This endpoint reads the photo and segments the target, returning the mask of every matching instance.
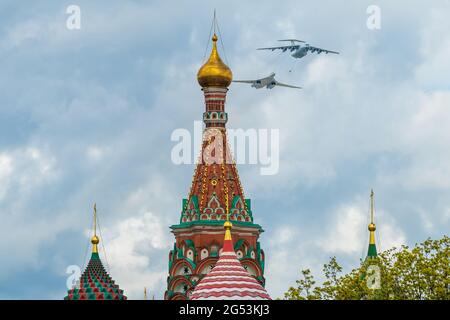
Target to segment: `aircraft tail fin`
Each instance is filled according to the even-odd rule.
[[[296,42],[300,42],[305,43],[305,41],[296,39],[282,39],[277,41],[283,41]]]

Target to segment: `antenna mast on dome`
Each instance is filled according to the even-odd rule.
[[[223,42],[221,33],[217,17],[216,13],[216,9],[214,9],[213,18],[211,25],[210,32],[208,38],[207,44],[205,48],[204,56],[203,57],[203,61],[205,60],[206,56],[209,46],[212,32],[214,36],[216,34],[216,30],[217,30],[219,37],[224,56],[225,60],[226,63],[229,64],[225,50],[224,44]]]

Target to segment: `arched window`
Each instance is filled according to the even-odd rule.
[[[253,276],[257,276],[258,275],[256,270],[253,267],[253,266],[245,264],[243,265],[245,270],[251,275]]]
[[[174,292],[177,293],[186,293],[186,292],[189,288],[188,284],[185,282],[181,282],[181,281],[176,284],[176,285],[173,289]]]
[[[175,272],[174,270],[174,275],[177,276],[181,275],[183,276],[192,274],[191,270],[185,262],[182,263],[177,266]]]
[[[186,257],[193,261],[194,259],[194,254],[192,250],[190,248],[187,252],[187,253]]]
[[[200,259],[202,260],[208,257],[209,255],[209,253],[207,249],[205,248],[204,247],[201,251]]]
[[[215,264],[211,263],[206,265],[205,265],[201,271],[200,273],[203,274],[207,274],[214,268]]]

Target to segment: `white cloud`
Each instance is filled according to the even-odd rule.
[[[421,41],[419,45],[419,49],[422,59],[421,63],[415,68],[415,77],[418,83],[424,87],[433,89],[448,88],[450,84],[449,76],[450,72],[450,61],[448,58],[450,55],[450,41],[449,37],[443,36],[443,30],[449,30],[450,24],[446,12],[450,11],[450,3],[442,3],[442,8],[432,8],[426,13],[427,19],[427,23],[422,26],[421,33]]]
[[[0,155],[0,200],[3,198],[8,188],[10,176],[13,170],[12,163],[12,158],[8,155],[10,154],[2,153]]]
[[[0,228],[0,255],[3,257],[11,257],[8,259],[3,259],[0,271],[0,281],[4,282],[16,273],[25,272],[32,272],[39,269],[45,263],[47,258],[42,257],[42,249],[53,245],[58,234],[70,229],[72,219],[60,214],[53,216],[50,221],[42,219],[34,219],[30,216],[24,217],[18,212],[2,212]]]
[[[364,222],[366,221],[363,212],[359,206],[354,204],[344,205],[338,208],[331,216],[331,222],[325,222],[325,236],[321,237],[324,239],[319,240],[319,244],[323,250],[333,254],[343,253],[350,254],[356,254],[360,253],[364,245],[363,238],[365,227]]]
[[[305,258],[304,253],[308,250],[307,243],[301,242],[302,236],[299,228],[293,226],[281,225],[272,232],[270,241],[263,241],[268,245],[262,249],[266,252],[265,278],[266,276],[266,288],[272,298],[282,297],[283,293],[287,290],[288,286],[295,283],[296,276],[298,276],[301,265],[305,265]]]
[[[96,162],[102,159],[102,158],[107,151],[103,148],[98,146],[89,146],[86,151],[86,154],[89,160]]]
[[[450,127],[445,124],[450,123],[450,92],[446,91],[437,91],[429,93],[417,93],[409,116],[405,116],[403,123],[399,124],[399,129],[394,139],[398,139],[396,147],[399,152],[408,155],[408,162],[401,168],[395,172],[386,172],[390,180],[395,179],[396,182],[407,188],[414,189],[432,188],[445,190],[450,188],[450,163],[447,161],[450,157],[450,150],[448,141],[450,141]]]
[[[360,258],[364,258],[368,243],[369,234],[367,228],[369,221],[369,212],[368,201],[364,201],[362,196],[358,196],[354,202],[340,206],[330,215],[331,221],[325,223],[325,228],[323,238],[318,241],[319,246],[326,252],[335,255],[343,254],[348,255],[357,255],[363,253]],[[380,209],[375,212],[375,222],[377,226],[376,238],[378,246],[378,251],[383,251],[395,246],[398,247],[403,244],[406,244],[406,238],[403,230],[397,224],[392,214]]]
[[[20,171],[19,180],[23,187],[29,188],[39,184],[47,182],[50,179],[56,178],[58,173],[55,168],[56,163],[56,159],[50,155],[43,153],[39,148],[31,147],[24,150],[20,150],[16,156],[16,160]]]
[[[55,182],[59,175],[56,165],[56,159],[50,154],[34,146],[19,148],[6,152],[0,153],[0,201],[0,205],[2,209],[0,213],[1,224],[0,239],[0,256],[15,258],[5,260],[0,271],[0,278],[7,277],[8,273],[22,270],[28,266],[34,268],[40,264],[39,251],[43,245],[50,245],[58,233],[68,228],[71,220],[56,213],[51,219],[51,223],[44,219],[35,218],[34,216],[39,210],[24,211],[27,200],[50,183]]]
[[[380,252],[394,247],[398,248],[403,245],[407,244],[406,236],[403,230],[399,227],[391,222],[393,220],[388,217],[391,215],[380,212],[378,221],[381,221],[377,225],[377,231],[376,235],[378,250]]]
[[[57,178],[58,174],[56,167],[56,159],[50,154],[48,154],[36,147],[25,147],[6,152],[0,153],[0,198],[5,196],[6,193],[11,186],[14,186],[14,193],[21,193],[32,192],[34,188],[51,181]]]
[[[8,44],[12,47],[18,46],[27,41],[33,40],[37,40],[42,35],[43,29],[39,23],[35,21],[28,21],[18,25],[10,29],[3,44]]]
[[[133,217],[120,221],[115,225],[102,231],[105,236],[104,243],[107,254],[107,260],[110,267],[111,275],[125,292],[128,298],[133,299],[142,299],[144,287],[150,292],[158,291],[158,295],[154,298],[162,298],[159,294],[167,276],[167,270],[160,267],[167,264],[161,262],[162,256],[167,257],[172,241],[168,235],[166,226],[157,215],[147,212],[140,215],[134,215]],[[103,263],[106,264],[106,260],[103,256]]]

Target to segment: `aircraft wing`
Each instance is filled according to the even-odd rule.
[[[281,83],[277,81],[276,82],[275,81],[276,85],[286,87],[300,89],[302,89],[302,87],[295,86]]]
[[[266,80],[272,79],[275,75],[275,73],[272,73],[272,74],[266,77],[258,79],[252,80],[233,80],[232,82],[249,83],[260,83]]]
[[[253,83],[258,80],[234,80],[231,82],[246,83]]]
[[[311,46],[307,46],[308,50],[312,53],[317,52],[319,54],[323,52],[327,53],[328,55],[328,53],[339,54],[339,52],[328,50],[316,47]]]
[[[257,48],[257,50],[270,50],[275,51],[273,50],[278,50],[278,49],[283,51],[284,52],[288,50],[292,51],[296,50],[301,46],[297,45],[289,45],[287,46],[270,47],[262,48]]]

